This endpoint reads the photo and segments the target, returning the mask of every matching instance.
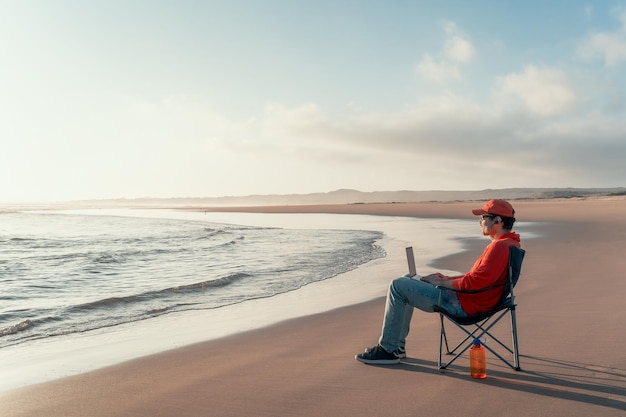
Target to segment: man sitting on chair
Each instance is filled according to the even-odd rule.
[[[509,248],[512,244],[520,248],[520,236],[512,230],[515,220],[514,216],[515,212],[510,203],[503,200],[495,199],[487,202],[482,208],[473,210],[473,214],[478,216],[483,235],[489,237],[491,241],[469,272],[463,275],[452,277],[437,273],[422,277],[417,276],[413,278],[408,275],[392,280],[388,292],[381,336],[378,345],[355,356],[356,360],[368,364],[398,364],[406,355],[405,346],[414,307],[431,314],[439,303],[440,290],[436,286],[445,287],[462,290],[476,290],[503,285],[507,278]],[[499,303],[504,286],[492,290],[476,293],[465,293],[450,291],[443,291],[440,307],[457,316],[468,316],[491,310]]]

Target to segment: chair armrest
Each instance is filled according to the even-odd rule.
[[[459,293],[479,293],[491,290],[500,288],[506,285],[506,283],[500,285],[488,287],[483,288],[475,290],[468,290],[458,289],[446,287],[439,285],[436,286],[437,289],[451,291]]]

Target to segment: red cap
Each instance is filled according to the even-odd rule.
[[[471,210],[474,215],[494,214],[506,217],[514,217],[515,211],[510,203],[504,200],[498,199],[492,199],[487,202],[482,208]]]

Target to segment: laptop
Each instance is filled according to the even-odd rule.
[[[417,275],[414,257],[413,248],[411,247],[406,247],[406,253],[408,265],[409,273],[410,276],[413,277]]]

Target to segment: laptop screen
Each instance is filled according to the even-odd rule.
[[[413,278],[416,274],[416,269],[413,251],[413,247],[407,247],[406,250],[407,259],[409,271],[409,275]]]

